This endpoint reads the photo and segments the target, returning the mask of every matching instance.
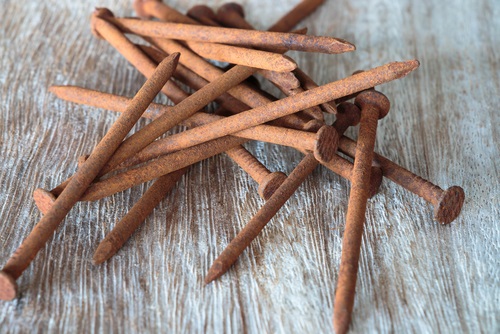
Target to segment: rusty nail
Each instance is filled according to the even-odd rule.
[[[165,59],[158,67],[156,72],[146,82],[129,104],[126,112],[122,114],[95,148],[87,161],[77,170],[64,190],[58,197],[51,208],[42,218],[8,261],[2,270],[0,290],[0,299],[9,300],[13,298],[17,292],[15,281],[29,265],[39,251],[43,247],[67,214],[92,182],[145,110],[173,73],[179,57],[178,52]],[[4,278],[9,275],[11,280]]]
[[[245,226],[229,244],[213,263],[205,278],[205,283],[208,284],[222,275],[232,266],[239,256],[250,244],[279,210],[293,194],[306,178],[316,167],[319,163],[310,152],[301,161],[284,181],[271,197],[262,207],[258,212]]]
[[[290,33],[255,31],[251,30],[215,27],[203,26],[194,26],[189,24],[166,22],[149,21],[126,18],[114,18],[108,18],[123,31],[143,36],[189,41],[217,43],[235,45],[247,47],[276,48],[308,52],[316,52],[334,54],[350,52],[355,50],[355,46],[347,41],[337,38],[322,36],[315,36]]]
[[[346,218],[346,224],[343,239],[341,260],[338,281],[335,296],[333,321],[335,333],[346,333],[350,323],[354,300],[359,258],[367,201],[369,194],[369,181],[378,120],[384,117],[389,112],[390,102],[382,93],[374,91],[367,91],[358,95],[355,102],[361,108],[361,117],[358,143],[359,145],[355,155],[352,176],[352,182]]]

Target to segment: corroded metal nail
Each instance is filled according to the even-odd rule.
[[[366,205],[369,195],[369,181],[378,120],[384,117],[389,112],[390,102],[384,94],[374,91],[367,91],[358,95],[355,102],[361,108],[361,115],[358,144],[358,148],[355,155],[351,189],[349,198],[345,229],[343,239],[341,260],[337,285],[335,296],[333,322],[336,333],[346,333],[350,323],[354,300],[360,250],[365,219]]]
[[[123,31],[143,36],[200,42],[205,42],[227,44],[248,47],[264,48],[269,47],[308,52],[316,52],[332,54],[336,54],[355,51],[355,46],[347,41],[339,38],[320,36],[303,35],[291,33],[270,32],[203,26],[195,26],[188,24],[165,22],[149,21],[126,18],[116,18],[114,17],[109,19]]]
[[[144,221],[161,201],[173,188],[178,181],[187,170],[187,167],[163,176],[156,180],[142,196],[139,200],[130,210],[113,228],[100,243],[94,253],[92,261],[94,265],[100,264],[112,257],[117,252]]]
[[[187,41],[186,43],[189,48],[202,57],[219,61],[250,67],[280,72],[289,72],[294,70],[298,66],[291,58],[281,54],[247,48],[231,46],[221,44],[211,43],[191,42]]]
[[[265,125],[260,125],[232,133],[231,135],[243,138],[276,144],[295,148],[313,152],[317,160],[321,162],[329,162],[335,153],[330,147],[331,141],[338,141],[338,136],[333,127],[324,125],[315,133],[307,132],[291,129]],[[196,137],[186,131],[157,140],[131,158],[124,162],[120,167],[129,167],[153,159],[170,151],[183,149],[217,138],[216,131],[228,132],[219,122],[219,126],[214,123],[226,120],[227,118],[204,114],[200,114],[197,118],[199,121],[197,126],[205,126],[205,132],[195,132]]]
[[[306,178],[318,165],[318,161],[314,158],[313,154],[310,153],[305,156],[271,197],[262,207],[259,211],[245,226],[229,244],[214,262],[207,274],[205,278],[205,283],[208,284],[222,275],[234,264],[239,256],[250,244],[279,210],[293,194]]]
[[[429,202],[434,206],[434,219],[442,224],[449,224],[457,218],[461,211],[465,198],[464,190],[458,186],[453,186],[445,190],[402,167],[379,154],[375,153],[374,160],[381,168],[384,176],[399,185]],[[344,153],[352,157],[355,155],[357,145],[355,141],[346,137],[342,137],[339,144],[339,149]]]
[[[1,280],[0,293],[0,299],[10,300],[16,295],[17,287],[15,281],[29,265],[57,228],[74,205],[81,197],[89,185],[96,177],[140,117],[143,112],[162,88],[174,71],[180,54],[173,54],[159,65],[156,72],[146,82],[136,95],[128,106],[127,111],[120,116],[94,150],[86,162],[77,170],[64,190],[58,197],[51,208],[42,218],[8,261],[2,270],[2,277],[10,276],[11,280],[5,279]]]
[[[243,147],[236,147],[225,152],[225,153],[241,167],[259,184],[258,191],[259,194],[263,199],[268,200],[276,190],[283,183],[287,176],[281,172],[271,172],[259,161]]]
[[[324,0],[305,0],[299,2],[297,6],[296,6],[291,10],[284,16],[278,20],[275,24],[268,29],[270,31],[275,31],[279,32],[284,31],[290,31],[294,27],[300,22],[307,17],[317,9],[320,5],[324,3]]]

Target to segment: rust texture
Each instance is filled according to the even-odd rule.
[[[375,91],[367,91],[358,95],[355,102],[361,108],[361,116],[357,150],[355,155],[351,187],[342,246],[342,251],[339,274],[335,296],[333,321],[335,332],[339,334],[346,333],[349,327],[354,301],[360,251],[365,217],[366,205],[369,195],[370,169],[371,169],[378,119],[383,118],[389,112],[390,102],[383,94]]]
[[[216,60],[260,69],[264,69],[279,72],[289,72],[294,70],[297,66],[295,62],[290,58],[281,54],[258,50],[212,43],[189,42],[185,42],[191,49],[202,57]]]
[[[354,51],[356,46],[342,39],[330,37],[305,35],[290,33],[268,32],[239,29],[204,26],[194,26],[189,24],[166,22],[161,22],[122,18],[116,18],[114,17],[109,19],[123,31],[143,36],[190,41],[218,43],[250,47],[265,48],[267,47],[308,52],[317,52],[331,54],[336,54]]]
[[[144,194],[141,198],[119,222],[114,227],[106,236],[103,241],[99,244],[93,256],[93,264],[100,264],[112,257],[117,252],[144,221],[161,201],[173,188],[177,182],[188,169],[184,168],[163,176],[154,182]]]
[[[50,209],[42,218],[21,245],[10,258],[2,270],[3,276],[10,276],[13,283],[29,265],[57,228],[74,205],[80,198],[87,188],[96,177],[145,110],[173,73],[180,54],[173,54],[159,65],[151,77],[146,82],[129,104],[126,111],[122,114],[95,148],[87,160],[77,171],[73,176],[64,190],[58,197]],[[15,284],[0,286],[1,293],[0,298],[7,299],[16,294],[17,288]],[[8,279],[1,282],[8,283]]]

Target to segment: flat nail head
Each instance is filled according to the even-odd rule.
[[[34,190],[33,195],[34,200],[37,207],[42,214],[45,214],[52,207],[54,202],[55,202],[56,198],[51,192],[42,188],[38,188]]]
[[[105,8],[98,8],[100,7],[96,8],[95,9],[91,16],[91,23],[90,25],[92,34],[96,37],[100,39],[104,39],[103,38],[96,28],[96,20],[99,19],[104,19],[107,17],[114,17],[114,15],[109,9]]]
[[[339,136],[336,130],[332,126],[328,126],[324,125],[318,130],[316,134],[316,146],[314,149],[314,155],[316,159],[320,162],[325,163],[331,161],[336,153],[339,141]]]
[[[230,2],[223,5],[217,10],[218,14],[220,14],[226,12],[236,12],[243,18],[245,17],[244,8],[239,4],[234,2]]]
[[[265,176],[261,183],[259,185],[258,192],[262,199],[268,200],[285,180],[287,176],[281,172],[272,172]]]
[[[462,207],[464,203],[465,196],[464,191],[461,187],[457,186],[453,186],[444,191],[443,192],[438,202],[435,206],[434,212],[434,216],[435,220],[442,224],[448,224],[457,218],[461,211]]]
[[[379,119],[384,118],[388,113],[390,109],[390,102],[388,98],[383,94],[374,90],[362,91],[355,99],[355,104],[361,109],[365,108],[369,106],[375,106],[379,111]]]
[[[10,275],[3,271],[0,271],[0,300],[9,301],[15,299],[17,295],[18,289],[17,283],[16,282]]]
[[[134,0],[133,5],[134,11],[136,12],[137,16],[143,19],[152,19],[152,16],[145,12],[143,8],[144,8],[144,3],[151,1],[158,2],[162,2],[159,0]]]

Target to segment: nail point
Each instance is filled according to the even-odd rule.
[[[15,280],[12,276],[7,273],[3,271],[0,271],[0,300],[8,301],[12,300],[17,297],[18,288],[17,284]]]
[[[38,188],[34,190],[33,195],[34,200],[37,207],[42,214],[44,214],[49,211],[56,199],[56,197],[49,191],[45,189],[41,188]]]
[[[258,190],[259,195],[264,199],[268,200],[285,180],[287,176],[281,172],[272,172],[265,177],[259,185]]]

